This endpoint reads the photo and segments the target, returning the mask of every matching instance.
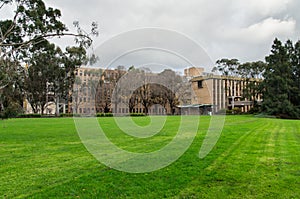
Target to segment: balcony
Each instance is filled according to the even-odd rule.
[[[248,106],[253,105],[253,101],[235,101],[233,102],[232,100],[230,103],[229,101],[229,106],[233,106],[231,105],[238,106]]]

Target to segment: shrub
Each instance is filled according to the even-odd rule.
[[[251,108],[248,112],[250,114],[255,114],[260,113],[260,108],[257,106],[255,106]]]
[[[231,110],[226,110],[226,115],[232,115],[233,113],[233,111]]]
[[[98,113],[97,112],[96,117],[104,117],[105,115],[105,113]]]
[[[3,119],[17,117],[18,115],[19,114],[23,112],[22,110],[22,106],[21,108],[20,105],[14,102],[10,102],[12,103],[9,103],[7,107],[1,112],[1,118]]]
[[[143,113],[130,113],[130,116],[133,117],[138,117],[147,116]]]
[[[239,108],[235,107],[234,109],[233,107],[232,113],[235,114],[241,114],[242,112],[241,108]]]
[[[97,112],[96,117],[113,117],[113,114],[111,113],[98,113]]]
[[[41,114],[37,114],[33,113],[34,114],[20,114],[16,117],[21,118],[41,118]]]

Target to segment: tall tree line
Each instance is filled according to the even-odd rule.
[[[268,114],[275,115],[286,118],[300,118],[300,41],[296,42],[295,44],[290,40],[283,44],[279,39],[275,39],[272,47],[270,55],[266,57],[266,66],[265,70],[263,74],[264,79],[262,84],[263,90],[263,98],[262,111]]]

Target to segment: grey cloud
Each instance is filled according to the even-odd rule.
[[[94,0],[86,1],[80,0],[72,1],[70,0],[58,1],[45,0],[49,5],[60,8],[64,15],[63,20],[70,26],[72,26],[72,21],[78,20],[88,28],[88,23],[95,20],[99,22],[100,28],[100,36],[96,41],[96,45],[100,44],[114,35],[134,29],[145,27],[157,27],[171,29],[188,35],[202,45],[202,46],[214,60],[224,57],[236,57],[243,61],[249,61],[262,59],[268,52],[275,36],[284,39],[290,38],[294,40],[298,39],[299,31],[300,28],[298,23],[300,15],[297,9],[300,5],[299,1],[295,0],[252,0],[248,1],[240,0],[190,0],[186,1],[176,0],[155,0],[151,1],[147,0]]]

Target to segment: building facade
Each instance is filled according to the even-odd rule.
[[[217,113],[225,109],[228,110],[233,110],[238,109],[242,112],[247,112],[254,106],[254,102],[261,102],[261,95],[245,96],[245,90],[249,84],[253,84],[257,85],[261,81],[258,79],[248,79],[237,77],[217,75],[210,73],[205,73],[203,68],[196,69],[198,68],[193,67],[185,70],[185,75],[189,77],[192,84],[192,88],[194,92],[194,96],[192,98],[192,104],[211,104],[213,112]]]
[[[183,92],[179,92],[175,93],[174,90],[180,91],[180,88],[171,88],[177,84],[174,83],[169,83],[179,77],[174,71],[163,71],[166,73],[159,73],[143,72],[139,70],[129,72],[123,69],[97,69],[97,72],[90,68],[81,68],[77,70],[73,93],[72,101],[73,109],[73,113],[84,114],[107,113],[112,113],[120,115],[127,115],[131,113],[145,113],[155,115],[174,114],[176,111],[176,106],[180,104],[182,99],[185,97]],[[158,82],[158,84],[153,84],[153,82]],[[175,95],[179,93],[183,96]],[[188,91],[184,88],[184,92]],[[168,86],[161,86],[164,84]]]
[[[258,85],[261,80],[257,79],[248,79],[237,77],[217,75],[205,72],[203,68],[192,67],[185,69],[181,80],[177,82],[178,75],[173,71],[165,71],[161,73],[136,74],[131,72],[130,76],[127,71],[123,69],[108,69],[81,67],[75,73],[75,82],[69,100],[63,100],[59,102],[59,113],[74,113],[92,115],[99,113],[113,113],[123,115],[134,113],[146,113],[154,115],[175,114],[206,114],[217,113],[225,110],[234,110],[238,109],[242,112],[247,112],[253,107],[255,102],[261,102],[262,98],[261,95],[245,95],[245,89],[250,84]],[[55,114],[57,103],[55,103],[51,92],[47,92],[47,104],[43,114]],[[30,105],[25,98],[24,105],[24,109],[28,113],[32,112]],[[123,91],[121,87],[117,87],[118,83],[123,84]],[[157,86],[150,82],[158,82]],[[150,107],[144,107],[148,103]],[[166,87],[161,85],[167,85]]]
[[[81,67],[75,73],[75,81],[72,92],[72,100],[71,104],[73,113],[84,114],[89,114],[93,115],[93,114],[97,113],[96,100],[96,91],[100,81],[103,75],[104,69],[97,68]]]

